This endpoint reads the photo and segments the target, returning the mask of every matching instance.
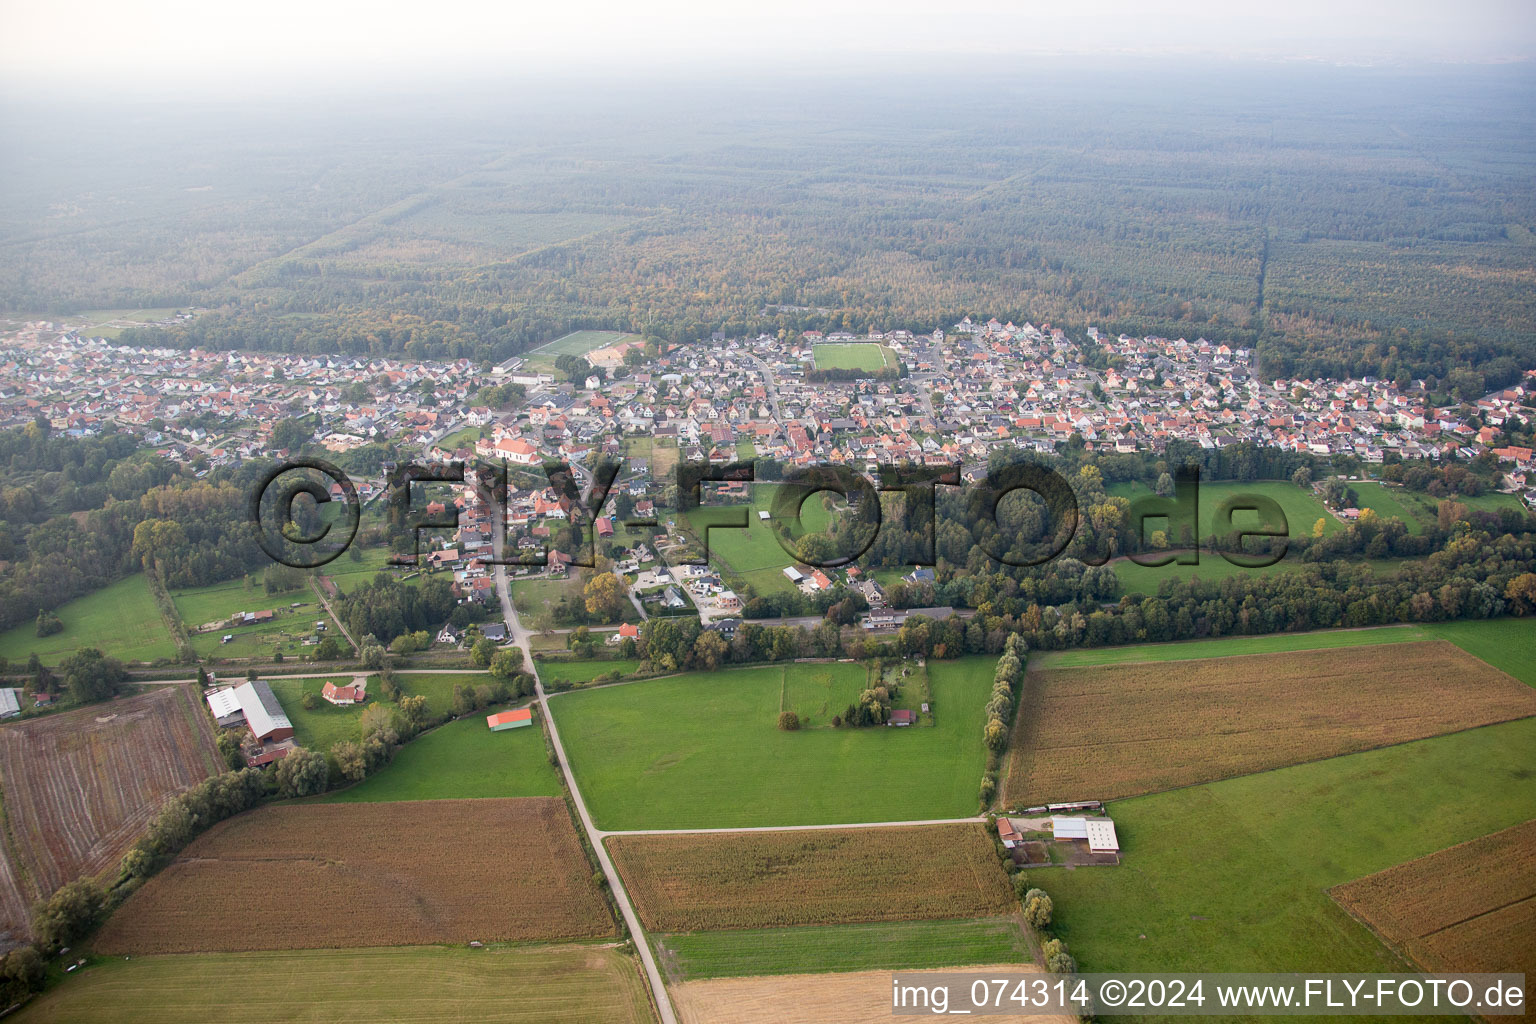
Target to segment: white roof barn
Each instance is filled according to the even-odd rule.
[[[1119,846],[1113,821],[1108,819],[1089,819],[1085,821],[1090,852],[1119,852]]]
[[[217,690],[207,695],[206,699],[212,713],[216,719],[223,719],[242,710],[234,688],[232,687]]]

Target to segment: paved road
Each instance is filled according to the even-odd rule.
[[[603,833],[597,830],[578,788],[554,719],[550,713],[547,696],[538,673],[529,639],[531,634],[522,626],[510,596],[505,567],[499,564],[495,566],[496,590],[512,640],[523,652],[528,669],[536,679],[536,695],[563,774],[584,829],[600,863],[601,868],[632,937],[647,974],[662,1024],[678,1024],[670,999],[643,928],[622,881],[603,844]],[[496,557],[500,559],[504,530],[492,530]]]

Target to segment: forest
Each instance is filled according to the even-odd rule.
[[[1500,386],[1536,362],[1536,122],[1529,71],[1516,67],[1425,70],[1051,63],[1016,68],[791,84],[744,79],[701,93],[638,85],[624,94],[575,90],[532,97],[428,97],[389,108],[134,111],[130,119],[67,110],[0,116],[13,158],[0,172],[0,309],[22,315],[123,307],[197,307],[203,314],[174,328],[124,332],[143,343],[503,359],[576,328],[631,330],[674,341],[761,331],[882,327],[928,331],[968,315],[1255,344],[1267,374],[1446,378],[1458,368]],[[114,159],[59,163],[59,145],[85,131]]]

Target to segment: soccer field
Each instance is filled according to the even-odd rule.
[[[561,355],[573,355],[580,356],[599,348],[638,338],[638,335],[617,331],[584,330],[570,333],[531,351],[530,355],[545,356],[552,359]]]
[[[844,369],[874,371],[898,365],[895,354],[886,346],[870,343],[850,344],[823,344],[812,347],[816,369]]]

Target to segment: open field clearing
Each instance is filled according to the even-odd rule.
[[[24,938],[29,930],[30,903],[76,878],[112,869],[168,796],[182,791],[222,769],[210,724],[189,687],[165,686],[144,694],[73,711],[0,726],[0,768],[9,854],[6,860],[0,937]]]
[[[606,841],[645,926],[661,932],[999,915],[1013,909],[1013,892],[983,826],[979,823],[901,828],[722,834],[615,836]]]
[[[98,933],[94,948],[107,953],[158,953],[337,947],[438,942],[554,940],[612,935],[613,925],[561,799],[539,798],[391,803],[270,805],[222,823],[197,839],[173,863],[132,896]]]
[[[1442,640],[1390,646],[1246,656],[1189,662],[1028,671],[1012,742],[1005,800],[1012,804],[1133,796],[1536,715],[1536,691]]]
[[[1401,971],[1407,965],[1329,898],[1328,888],[1527,820],[1536,804],[1536,718],[1508,723],[1111,804],[1122,848],[1122,865],[1113,869],[1035,870],[1028,877],[1054,897],[1056,929],[1086,971]]]
[[[306,624],[304,608],[309,609],[308,626],[321,615],[314,613],[319,601],[308,585],[269,595],[258,579],[249,577],[198,588],[172,591],[172,598],[178,614],[189,631],[196,631],[204,625],[223,625],[235,612],[272,610],[280,617],[288,617],[295,601],[302,606],[291,625],[301,629]]]
[[[1197,520],[1199,533],[1195,540],[1202,540],[1215,532],[1215,513],[1228,502],[1235,502],[1234,508],[1241,507],[1243,499],[1254,497],[1269,498],[1279,504],[1285,522],[1264,520],[1256,512],[1234,511],[1232,518],[1233,529],[1240,530],[1257,528],[1261,525],[1277,528],[1284,526],[1292,538],[1310,538],[1317,520],[1323,520],[1325,534],[1344,529],[1343,525],[1312,492],[1287,481],[1202,481],[1198,493]],[[1108,494],[1131,499],[1133,514],[1140,499],[1156,497],[1152,489],[1139,482],[1114,483],[1107,488]],[[1171,545],[1177,546],[1185,542],[1182,533],[1183,523],[1169,524],[1166,520],[1148,519],[1145,526],[1149,538],[1153,530],[1166,530]]]
[[[1536,618],[1525,617],[1488,620],[1464,620],[1431,624],[1426,627],[1430,634],[1455,644],[1476,657],[1532,686],[1536,686]]]
[[[669,988],[681,1024],[717,1024],[728,1021],[732,1024],[888,1024],[892,1019],[891,973],[887,971],[868,971],[851,973],[720,979],[688,982]],[[1072,1023],[1076,1018],[1067,1016],[997,1014],[984,1018],[1001,1024]],[[1022,964],[996,964],[972,967],[966,970],[1015,974],[1028,973],[1039,969]],[[921,973],[914,975],[921,984]]]
[[[1528,978],[1527,995],[1536,976],[1536,819],[1523,824],[1446,849],[1334,888],[1333,897],[1347,910],[1370,926],[1382,939],[1430,972],[1521,972]]]
[[[757,514],[764,511],[773,514],[774,484],[754,484],[751,503],[746,505],[708,505],[689,511],[683,518],[702,548],[706,529],[711,523],[718,526],[708,532],[710,559],[729,573],[747,580],[762,594],[791,591],[794,587],[782,573],[782,568],[799,563],[783,548],[773,531],[771,519],[765,522]],[[826,532],[833,514],[822,504],[822,495],[812,495],[802,504],[799,529],[805,533]],[[745,529],[729,525],[733,520],[739,521],[744,512],[746,519]]]
[[[1029,963],[1032,956],[1018,915],[1000,917],[698,932],[655,936],[658,956],[669,977],[677,981],[709,978],[877,970],[904,970],[998,963]]]
[[[608,830],[894,821],[967,816],[977,811],[976,785],[985,764],[982,730],[995,659],[978,657],[928,664],[934,721],[932,728],[813,729],[787,733],[776,726],[786,670],[784,666],[702,673],[557,695],[550,703],[581,790],[598,826]],[[867,669],[859,664],[831,664],[829,670],[863,679]]]
[[[0,655],[13,663],[25,663],[34,651],[46,664],[56,664],[66,656],[83,647],[97,647],[106,654],[127,661],[149,661],[176,656],[175,644],[155,604],[143,575],[135,574],[90,594],[65,603],[55,610],[64,627],[61,632],[42,638],[37,637],[34,623],[28,622],[0,634]]]
[[[246,1024],[254,1018],[251,1000],[230,997],[234,991],[256,994],[262,1022],[326,1022],[330,1024],[379,1024],[385,1022],[471,1021],[481,1024],[647,1024],[654,1019],[647,994],[631,957],[599,945],[562,945],[480,949],[448,948],[351,949],[139,957],[96,963],[31,1003],[14,1018],[26,1024],[90,1021],[100,1024]]]
[[[865,342],[848,344],[819,344],[812,346],[816,369],[843,369],[876,371],[897,365],[896,355],[884,345]]]
[[[560,780],[548,760],[541,729],[537,726],[494,733],[485,724],[486,709],[431,730],[401,747],[390,764],[357,785],[317,798],[316,802],[339,803],[509,797],[561,797]]]
[[[557,682],[587,682],[599,676],[614,672],[627,676],[633,673],[639,666],[639,661],[634,659],[594,659],[573,661],[537,661],[537,667],[540,678],[548,685]]]
[[[435,713],[444,714],[451,713],[454,686],[472,687],[491,684],[494,680],[488,672],[446,673],[398,671],[393,677],[395,683],[405,695],[421,695],[427,698],[428,707]]]
[[[1247,636],[1238,636],[1164,643],[1030,653],[1029,668],[1047,669],[1149,662],[1192,660],[1246,655],[1371,646],[1432,639],[1435,635],[1426,626],[1406,625]]]

